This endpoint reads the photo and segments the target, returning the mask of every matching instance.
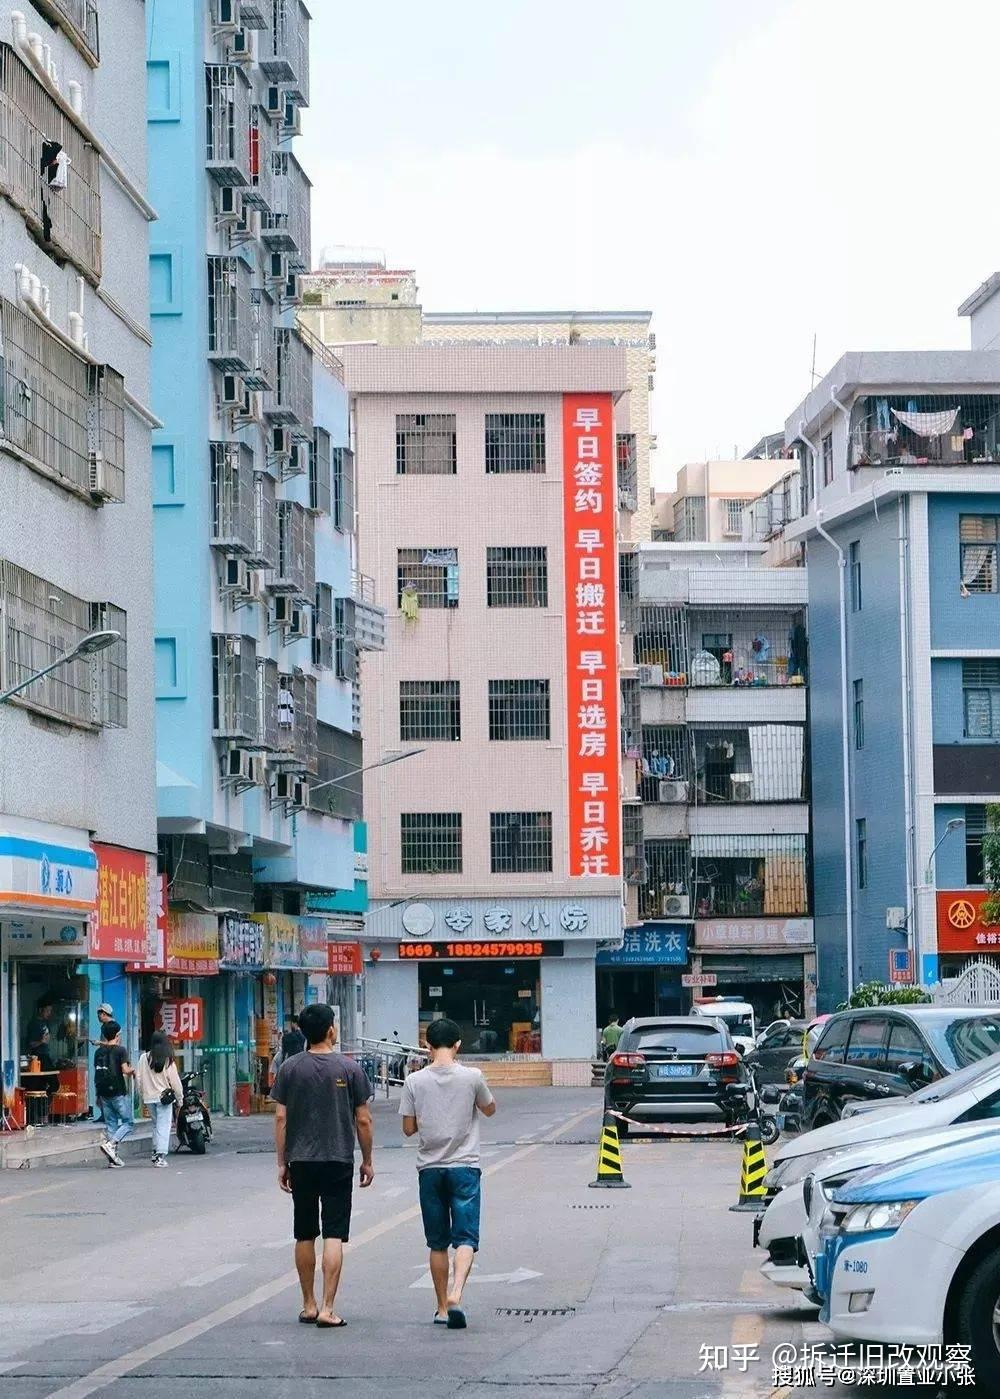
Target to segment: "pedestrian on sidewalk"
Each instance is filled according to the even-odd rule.
[[[603,1029],[601,1033],[601,1056],[606,1062],[616,1050],[623,1033],[623,1029],[618,1012],[613,1011],[608,1024]]]
[[[438,1019],[427,1026],[426,1039],[432,1061],[404,1079],[399,1111],[405,1136],[419,1134],[417,1158],[420,1203],[437,1305],[433,1323],[463,1330],[468,1325],[461,1298],[479,1246],[481,1190],[479,1113],[490,1118],[496,1111],[496,1102],[480,1070],[457,1063],[461,1043],[459,1026],[450,1019]],[[454,1250],[453,1272],[449,1285],[449,1246]]]
[[[108,1020],[102,1025],[100,1045],[95,1052],[95,1091],[103,1116],[108,1136],[100,1147],[111,1168],[122,1168],[124,1164],[117,1150],[119,1144],[129,1136],[133,1129],[133,1113],[130,1080],[134,1074],[127,1049],[120,1044],[121,1027],[115,1020]]]
[[[348,1241],[352,1203],[355,1137],[361,1150],[360,1184],[363,1189],[372,1183],[373,1122],[369,1103],[373,1091],[359,1064],[335,1051],[337,1034],[334,1010],[327,1004],[306,1006],[298,1019],[308,1049],[283,1060],[270,1094],[275,1103],[275,1134],[279,1187],[293,1196],[295,1259],[304,1303],[298,1319],[325,1329],[347,1325],[334,1309],[343,1264],[343,1243]],[[323,1299],[319,1306],[315,1300],[316,1237],[322,1232]]]
[[[136,1071],[136,1083],[153,1125],[152,1152],[152,1166],[166,1168],[174,1106],[182,1100],[183,1090],[174,1060],[173,1046],[167,1035],[161,1031],[155,1031],[151,1036],[148,1049],[141,1054]]]

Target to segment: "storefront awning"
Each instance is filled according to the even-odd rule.
[[[69,920],[82,920],[95,909],[97,894],[97,857],[90,843],[89,832],[10,816],[0,816],[0,911],[38,917],[52,915]]]

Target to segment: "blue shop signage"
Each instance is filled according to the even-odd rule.
[[[619,951],[599,951],[596,961],[598,967],[655,966],[685,966],[688,961],[688,947],[689,925],[668,923],[650,922],[639,927],[627,928],[624,933],[623,946]]]

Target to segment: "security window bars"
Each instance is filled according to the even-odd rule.
[[[907,391],[894,394],[865,395],[855,399],[850,416],[849,461],[851,469],[900,464],[909,468],[944,468],[1000,462],[1000,395],[993,393],[967,393],[917,394]]]
[[[616,439],[618,500],[619,509],[628,512],[633,512],[637,509],[638,499],[637,458],[636,434],[618,434]]]
[[[296,329],[289,327],[276,327],[274,331],[275,351],[274,388],[264,394],[263,409],[265,416],[271,423],[290,426],[298,435],[311,435],[313,423],[313,352]]]
[[[317,772],[318,758],[317,751],[316,678],[297,669],[291,672],[282,672],[278,674],[277,712],[278,716],[275,761],[298,772],[313,774]]]
[[[1000,659],[980,659],[962,661],[962,679],[965,723],[964,728],[965,738],[1000,738]]]
[[[693,916],[742,918],[778,915],[800,915],[808,912],[808,890],[806,837],[802,835],[732,835],[694,836],[690,840],[694,886]]]
[[[252,638],[243,635],[215,634],[212,639],[213,677],[213,730],[214,736],[248,744],[255,743],[258,727],[258,709],[256,644]]]
[[[622,824],[624,871],[625,882],[634,885],[642,884],[646,876],[644,853],[642,807],[635,803],[625,803],[622,808]]]
[[[309,19],[307,8],[298,0],[269,0],[270,22],[261,35],[259,51],[259,66],[269,82],[283,85],[296,100],[306,104],[309,98]]]
[[[273,146],[276,139],[273,118],[266,107],[257,102],[250,106],[249,154],[250,185],[242,190],[243,203],[265,212],[270,212],[272,201],[273,157]]]
[[[674,502],[674,539],[680,542],[705,541],[706,535],[705,501],[703,497],[684,497]]]
[[[502,608],[545,608],[548,604],[547,575],[547,549],[543,546],[487,547],[487,606]]]
[[[726,535],[740,537],[742,533],[742,522],[744,509],[748,503],[742,499],[727,499],[722,502],[725,513],[725,520],[724,527]]]
[[[96,149],[9,44],[0,44],[0,190],[22,214],[41,243],[69,261],[95,286],[101,278],[101,222],[100,159]]]
[[[695,776],[692,798],[696,804],[801,802],[806,799],[805,774],[805,730],[801,724],[754,724],[745,727],[705,728],[699,726],[690,730],[694,748]]]
[[[363,775],[357,770],[364,766],[362,741],[353,735],[333,726],[320,722],[317,726],[318,764],[316,791],[310,793],[309,808],[347,820],[360,820],[362,816],[362,791]]]
[[[205,64],[206,99],[206,158],[208,171],[217,183],[224,186],[241,187],[249,184],[251,164],[250,81],[238,65]]]
[[[355,499],[355,460],[353,451],[345,447],[331,448],[332,488],[332,519],[334,527],[339,532],[352,533],[354,529]]]
[[[644,844],[644,880],[640,887],[639,901],[640,917],[645,918],[661,918],[685,907],[684,901],[689,899],[691,883],[690,856],[688,842],[680,840],[647,840]]]
[[[862,679],[854,679],[853,684],[853,712],[854,746],[857,751],[864,749],[864,687]]]
[[[309,270],[311,242],[310,199],[310,182],[295,156],[287,150],[274,150],[272,154],[270,209],[261,215],[261,238],[269,251],[287,254],[289,272],[305,272]]]
[[[998,588],[997,546],[999,517],[994,515],[961,515],[960,520],[960,554],[962,588],[969,593],[996,593]]]
[[[396,416],[396,472],[400,475],[435,474],[455,475],[457,471],[457,449],[456,416],[452,414],[401,414]]]
[[[330,514],[332,509],[332,483],[331,442],[330,435],[324,428],[316,427],[313,434],[313,440],[310,448],[309,463],[310,507],[320,513]]]
[[[824,486],[830,485],[834,477],[834,462],[833,435],[831,433],[824,436],[821,444],[822,478]]]
[[[545,811],[529,812],[493,812],[490,817],[491,831],[491,872],[496,873],[517,873],[552,872],[552,813]]]
[[[227,373],[250,372],[255,366],[253,316],[251,308],[251,270],[241,257],[212,255],[208,257],[209,319],[209,357],[220,371]]]
[[[502,413],[485,415],[485,462],[487,474],[527,473],[544,473],[546,468],[545,451],[545,413]]]
[[[277,567],[270,584],[273,591],[286,593],[312,600],[315,587],[315,521],[306,509],[297,502],[282,500],[277,503],[278,521],[278,556]]]
[[[686,684],[689,666],[687,616],[686,610],[678,606],[655,604],[640,605],[635,640],[635,657],[640,670],[640,682],[644,684]]]
[[[257,746],[269,752],[279,749],[278,703],[279,677],[277,662],[269,658],[257,658]]]
[[[862,588],[862,566],[860,541],[853,541],[849,546],[849,566],[850,576],[851,610],[855,612],[862,610],[863,601]]]
[[[488,684],[489,736],[491,741],[528,740],[550,740],[550,683],[548,679],[528,679],[524,680],[490,680]]]
[[[858,818],[855,823],[856,827],[856,877],[859,890],[866,889],[868,882],[867,833],[867,823],[865,818]]]
[[[641,729],[641,773],[640,794],[643,801],[653,803],[663,800],[674,800],[678,789],[676,784],[690,782],[692,766],[691,738],[688,730],[682,726],[646,725]],[[665,789],[660,787],[663,782],[669,783]]]
[[[92,67],[96,67],[100,59],[98,0],[32,0],[36,7],[55,25],[61,28]]]
[[[622,549],[618,557],[618,572],[619,590],[618,594],[620,630],[624,633],[634,633],[639,587],[639,555],[632,550]]]
[[[229,553],[252,554],[254,550],[254,489],[253,452],[250,445],[234,441],[216,441],[210,443],[211,481],[213,518],[212,545]]]
[[[966,806],[964,810],[965,822],[966,860],[966,883],[970,885],[982,885],[984,881],[983,838],[986,833],[986,808],[982,806]]]
[[[124,610],[110,603],[100,603],[91,606],[91,625],[93,630],[113,630],[120,634],[121,640],[92,658],[93,678],[96,694],[95,713],[97,723],[110,728],[126,728],[128,715],[127,694],[128,667],[127,662],[127,615]]]
[[[401,813],[401,873],[430,875],[462,872],[462,816],[460,812]]]
[[[332,669],[334,661],[334,603],[332,589],[328,584],[318,583],[316,587],[313,621],[312,652],[314,665],[321,669]]]
[[[621,677],[621,749],[623,754],[634,758],[640,756],[641,746],[641,695],[638,679],[633,677]]]
[[[400,681],[399,691],[400,741],[459,741],[461,737],[460,682],[456,680],[429,681]]]
[[[397,550],[397,606],[404,607],[404,593],[408,599],[415,596],[419,608],[449,608],[458,606],[459,594],[458,549],[444,548],[410,548]]]
[[[356,682],[358,678],[357,653],[358,649],[356,619],[356,604],[352,598],[336,598],[334,604],[334,618],[335,640],[334,669],[338,679]]]
[[[277,566],[279,557],[278,534],[278,519],[275,480],[265,472],[256,472],[254,478],[254,514],[253,547],[248,559],[249,566],[272,569]]]

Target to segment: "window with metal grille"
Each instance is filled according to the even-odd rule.
[[[639,804],[626,802],[622,807],[622,830],[624,865],[623,873],[626,883],[633,885],[641,884],[646,876],[644,852],[642,808]]]
[[[523,473],[544,473],[546,468],[545,453],[545,413],[501,413],[485,415],[485,462],[487,474]]]
[[[429,681],[401,681],[399,687],[400,741],[459,741],[461,737],[460,696],[460,682],[456,680]]]
[[[822,477],[824,486],[831,484],[834,477],[834,461],[833,436],[831,432],[823,437],[821,444]]]
[[[1000,659],[978,659],[962,661],[962,679],[965,723],[964,735],[971,738],[1000,738]]]
[[[697,917],[755,917],[775,915],[798,915],[808,912],[808,884],[807,841],[804,835],[776,834],[755,835],[731,834],[690,837],[694,891],[692,914]]]
[[[680,542],[704,541],[706,537],[705,501],[703,497],[684,497],[674,502],[674,538]]]
[[[992,515],[961,515],[960,520],[960,547],[961,581],[964,590],[969,593],[996,593],[998,588],[997,548],[1000,517]]]
[[[854,748],[859,751],[864,748],[864,692],[862,679],[854,679],[853,685]]]
[[[360,739],[333,726],[318,721],[317,728],[318,781],[311,787],[309,804],[311,809],[348,820],[360,820],[362,816],[362,791],[363,775],[357,770],[364,766],[362,743]]]
[[[122,639],[92,658],[96,693],[95,711],[98,723],[110,728],[126,728],[128,717],[127,690],[128,667],[127,662],[127,613],[112,603],[96,603],[91,605],[91,629],[117,631]]]
[[[849,558],[851,601],[851,609],[855,612],[862,610],[863,597],[862,592],[862,566],[860,541],[853,541],[849,546]]]
[[[545,546],[487,547],[487,603],[489,607],[520,607],[543,608],[548,606],[547,577],[547,550]]]
[[[214,634],[212,640],[213,676],[213,729],[215,736],[245,743],[255,742],[258,728],[258,685],[256,645],[252,637],[236,634]]]
[[[546,811],[529,812],[492,812],[490,817],[491,829],[491,869],[493,873],[513,873],[550,872],[552,868],[552,814]]]
[[[858,888],[863,889],[867,887],[868,879],[867,846],[867,823],[865,818],[856,818],[856,876]]]
[[[313,615],[312,655],[314,665],[321,669],[332,669],[334,660],[334,609],[332,588],[328,584],[318,583],[316,587]]]
[[[331,443],[330,434],[323,428],[315,427],[309,457],[310,507],[317,512],[331,514],[332,496]]]
[[[743,513],[748,503],[741,499],[725,499],[723,503],[725,514],[725,533],[729,536],[741,536]]]
[[[100,60],[98,0],[35,0],[36,7],[54,24],[58,25],[94,67]]]
[[[489,680],[488,685],[489,736],[492,741],[525,740],[550,740],[550,683],[548,679],[527,679],[523,680]]]
[[[462,816],[460,812],[405,813],[401,814],[401,867],[404,874],[462,873]]]
[[[975,806],[969,805],[964,808],[965,826],[966,880],[968,885],[982,885],[984,881],[983,838],[987,831],[986,810],[985,806]]]
[[[355,461],[353,451],[345,447],[331,448],[332,486],[332,518],[334,527],[338,532],[352,533],[354,529],[355,499]]]
[[[396,474],[457,474],[456,414],[398,414],[396,418]]]
[[[339,679],[355,681],[358,673],[357,656],[356,614],[354,599],[349,598],[336,598],[334,606],[335,659],[335,671]]]
[[[644,918],[660,918],[668,913],[684,907],[683,901],[689,898],[691,883],[691,865],[688,842],[681,840],[647,840],[644,844],[645,873],[639,896],[640,916]]]
[[[640,793],[643,802],[658,802],[662,799],[674,801],[678,790],[672,786],[661,791],[660,782],[673,780],[677,783],[689,783],[691,775],[691,732],[682,726],[668,725],[643,725],[641,732],[641,778]]]
[[[416,595],[420,608],[449,608],[458,606],[459,586],[458,550],[450,548],[411,548],[397,550],[397,605],[402,606],[404,590],[412,590]]]

